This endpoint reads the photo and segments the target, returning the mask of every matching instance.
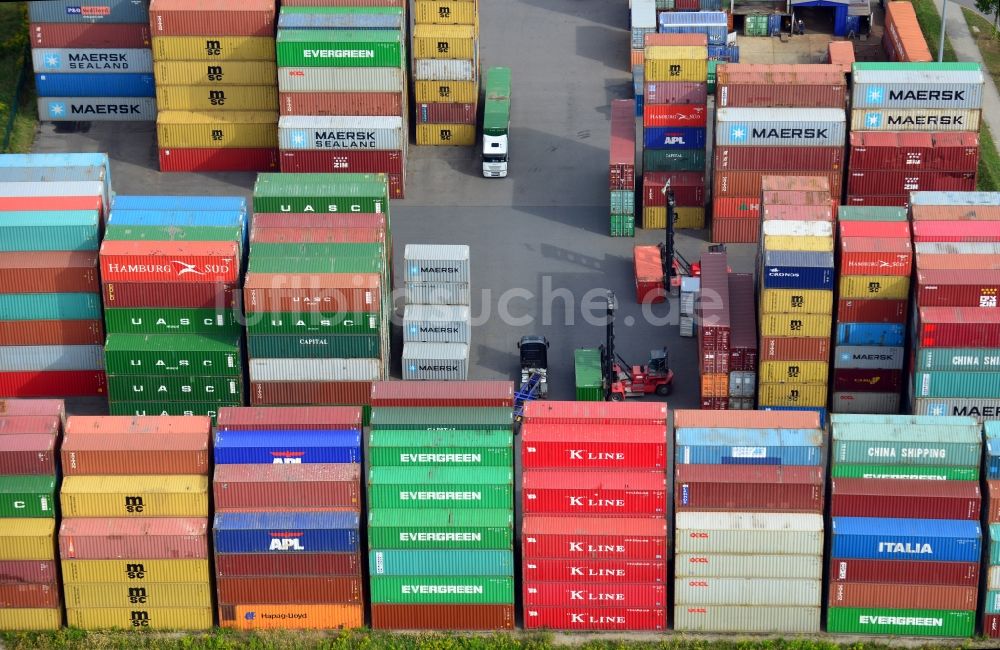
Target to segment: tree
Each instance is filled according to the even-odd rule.
[[[993,35],[996,39],[1000,33],[1000,0],[975,0],[975,6],[980,12],[987,16],[992,16],[993,20]]]

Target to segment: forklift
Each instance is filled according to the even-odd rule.
[[[520,364],[521,378],[519,387],[514,400],[514,410],[515,422],[521,423],[525,403],[537,399],[545,399],[548,393],[547,374],[547,355],[550,343],[544,336],[534,335],[529,335],[521,338],[517,344],[520,355]]]
[[[614,327],[617,304],[614,292],[609,290],[607,297],[606,343],[600,347],[602,367],[604,378],[605,399],[618,402],[628,399],[653,394],[663,397],[670,395],[674,373],[669,367],[669,353],[667,348],[652,350],[647,366],[629,365],[615,350],[615,336]]]
[[[690,263],[675,249],[675,236],[676,202],[669,178],[662,191],[667,196],[667,207],[664,243],[658,244],[663,275],[663,285],[665,290],[675,295],[679,290],[683,276],[691,276],[700,274],[700,268]]]

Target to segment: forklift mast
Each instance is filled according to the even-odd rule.
[[[607,294],[607,312],[606,335],[606,343],[602,350],[602,360],[604,380],[605,400],[610,399],[612,384],[618,381],[614,371],[616,356],[614,326],[615,314],[617,306],[614,292],[609,290]]]
[[[664,279],[664,285],[669,288],[671,280],[676,276],[676,269],[674,264],[675,252],[675,241],[674,237],[675,233],[674,223],[676,216],[676,205],[674,193],[671,187],[669,178],[663,190],[666,195],[666,203],[665,244],[660,248],[661,256],[661,263]]]

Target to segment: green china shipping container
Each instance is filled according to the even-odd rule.
[[[107,333],[140,334],[212,334],[224,336],[239,336],[242,330],[241,317],[238,313],[232,310],[181,308],[109,308],[104,311]]]
[[[326,313],[320,312],[297,313],[284,312],[252,312],[245,315],[247,333],[251,335],[300,335],[304,334],[321,335],[356,335],[375,334],[379,332],[380,318],[376,313],[356,312]]]
[[[464,430],[442,431],[412,430],[374,430],[369,435],[368,456],[372,466],[398,466],[402,467],[423,466],[450,466],[461,467],[480,466],[513,467],[513,436],[510,430]]]
[[[832,430],[832,464],[845,463],[859,464],[876,462],[880,464],[961,467],[978,467],[981,459],[981,439],[978,424],[944,426],[874,423],[834,424]]]
[[[108,392],[111,400],[181,402],[192,400],[197,401],[210,401],[217,400],[242,401],[242,390],[243,382],[241,377],[194,376],[120,376],[108,375]]]
[[[105,348],[106,369],[109,375],[185,375],[206,374],[234,377],[241,376],[240,342],[238,337],[207,336],[188,334],[178,334],[169,336],[133,334],[109,334]]]
[[[55,517],[56,504],[55,499],[56,477],[47,475],[6,475],[0,477],[0,518],[50,518]]]
[[[260,335],[248,337],[247,345],[250,358],[380,358],[380,346],[379,337],[375,335],[329,335],[321,336],[306,334],[302,335]]]
[[[404,65],[405,49],[401,32],[394,30],[358,30],[336,29],[329,30],[281,29],[277,33],[276,44],[277,66],[281,67],[333,67],[398,68]]]
[[[257,176],[253,191],[253,212],[286,213],[335,213],[339,212],[388,213],[388,180],[385,174],[296,174],[262,173]]]
[[[484,467],[372,467],[369,473],[368,493],[369,497],[368,504],[370,509],[389,508],[437,509],[441,508],[462,509],[496,508],[501,509],[513,508],[513,468]]]
[[[469,407],[459,408],[437,407],[383,407],[373,410],[371,429],[434,430],[442,429],[463,430],[494,430],[511,428],[513,423],[513,413],[510,407]]]
[[[891,609],[875,608],[846,608],[830,607],[828,611],[827,631],[831,633],[906,636],[969,637],[975,633],[976,612],[970,611]]]
[[[574,350],[576,397],[576,401],[604,401],[604,393],[600,354],[599,349],[589,348]]]
[[[1000,365],[1000,349],[996,348],[918,348],[914,370],[919,371],[934,371],[938,370],[974,372],[995,371]]]
[[[51,320],[95,320],[101,318],[101,295],[94,293],[21,293],[19,294],[0,294],[0,321]]]
[[[512,550],[451,550],[443,552],[439,550],[374,550],[369,552],[369,568],[372,576],[380,575],[393,576],[422,575],[430,576],[463,575],[496,576],[514,577],[514,558]]]
[[[77,211],[56,211],[10,212],[0,213],[0,252],[47,251],[96,251],[99,247],[100,237],[99,232],[100,216],[96,210],[81,210]]]
[[[514,582],[512,577],[490,576],[372,576],[370,580],[370,592],[371,602],[377,604],[512,604],[514,597]]]
[[[979,467],[957,467],[937,466],[933,467],[919,466],[862,464],[834,463],[831,469],[831,477],[838,478],[915,479],[924,480],[975,481],[979,480]]]
[[[411,550],[490,549],[505,550],[513,548],[514,513],[512,506],[504,509],[371,509],[368,514],[368,548],[383,550],[394,549]]]

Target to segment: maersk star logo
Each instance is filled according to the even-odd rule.
[[[49,102],[48,107],[49,118],[58,118],[62,117],[67,114],[67,109],[65,103],[59,102]]]
[[[418,331],[418,327],[415,325],[411,325],[409,328],[409,332],[412,334],[416,334]]]
[[[308,137],[306,131],[293,131],[291,135],[291,140],[293,148],[306,148],[308,141]]]
[[[419,266],[415,265],[411,265],[409,268],[409,273],[411,276],[415,276],[419,275],[420,271],[420,270]]]
[[[876,105],[883,103],[885,95],[885,90],[881,87],[871,87],[868,92],[868,103]]]
[[[412,373],[416,373],[417,369],[417,366],[413,364],[409,365],[409,371]]]
[[[866,128],[877,129],[882,126],[882,113],[878,112],[869,112],[865,114],[865,124]]]
[[[929,415],[934,416],[945,416],[947,413],[947,408],[946,404],[936,403],[929,405],[928,410]]]
[[[730,128],[730,138],[732,142],[746,142],[748,130],[745,125],[734,124]]]
[[[44,60],[44,67],[47,69],[59,69],[61,66],[61,56],[56,53],[50,53],[45,55]]]

